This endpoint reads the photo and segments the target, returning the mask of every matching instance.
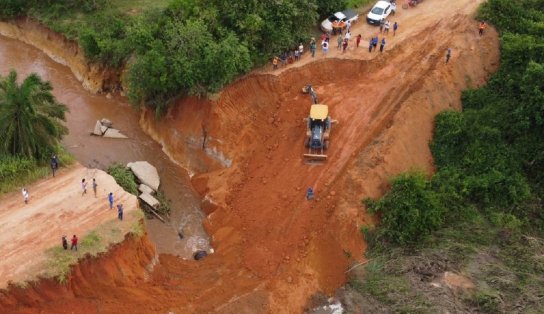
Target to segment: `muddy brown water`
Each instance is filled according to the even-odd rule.
[[[151,240],[155,243],[159,253],[173,254],[185,258],[191,258],[194,251],[198,249],[208,249],[209,238],[202,226],[203,214],[200,209],[200,200],[191,187],[187,171],[172,162],[162,150],[161,146],[144,133],[139,127],[138,114],[123,97],[115,96],[109,99],[104,95],[92,94],[85,90],[72,73],[69,68],[54,61],[38,49],[19,41],[0,36],[0,75],[5,76],[12,69],[16,70],[20,79],[33,72],[39,74],[43,79],[51,82],[54,88],[53,92],[59,101],[67,105],[70,110],[66,123],[70,132],[63,140],[63,144],[72,155],[82,164],[91,168],[106,169],[108,165],[118,161],[124,164],[131,161],[146,160],[156,167],[161,179],[161,188],[171,203],[170,223],[164,224],[156,219],[146,219],[145,224]],[[128,136],[128,140],[103,138],[90,136],[96,121],[102,118],[107,118],[113,122],[113,126]],[[181,231],[183,239],[178,236]]]

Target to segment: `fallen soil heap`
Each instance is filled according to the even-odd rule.
[[[152,312],[197,313],[213,311],[227,313],[300,313],[310,296],[318,291],[329,293],[344,283],[346,270],[353,261],[360,260],[365,247],[359,230],[361,226],[374,223],[361,206],[360,199],[379,196],[386,190],[388,177],[415,167],[432,172],[431,155],[428,146],[432,133],[434,115],[445,109],[460,109],[460,90],[481,85],[498,66],[498,36],[492,29],[483,37],[478,37],[477,24],[470,16],[482,1],[457,0],[452,1],[427,1],[413,10],[400,11],[396,17],[402,29],[394,38],[390,35],[386,52],[369,54],[365,48],[353,49],[342,55],[337,51],[325,59],[314,61],[307,57],[296,66],[273,73],[252,74],[227,87],[214,102],[185,97],[169,112],[166,118],[158,123],[150,111],[143,114],[141,124],[178,162],[183,163],[191,152],[186,143],[199,138],[202,145],[194,145],[210,155],[209,172],[193,177],[194,188],[215,202],[204,208],[209,215],[205,223],[217,252],[198,263],[183,261],[176,257],[163,255],[148,281],[121,285],[99,285],[91,292],[86,290],[65,301],[60,293],[29,307],[4,303],[4,308],[10,311],[57,313],[60,305],[71,310],[82,303],[89,312],[120,313],[148,313]],[[311,102],[308,96],[301,94],[301,86],[311,82],[323,103],[329,105],[331,115],[341,123],[332,131],[328,162],[317,166],[303,163],[305,124],[302,119],[307,116]],[[378,31],[366,25],[357,25],[353,33],[360,31],[369,36]],[[316,201],[305,201],[304,190],[311,185],[316,193]],[[454,57],[445,65],[445,51],[452,47]],[[16,295],[21,299],[33,295],[29,288],[27,296],[22,291]],[[87,292],[94,302],[94,307],[90,306]]]

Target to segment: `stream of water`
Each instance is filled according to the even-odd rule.
[[[54,61],[38,49],[19,41],[0,36],[0,75],[5,76],[12,69],[16,70],[20,80],[33,72],[40,75],[42,79],[50,81],[54,88],[53,93],[59,101],[67,105],[70,111],[67,117],[66,125],[69,129],[69,133],[62,142],[69,152],[82,164],[87,167],[105,169],[114,162],[126,163],[131,161],[146,160],[156,167],[161,179],[161,188],[171,203],[170,223],[164,224],[156,219],[146,219],[145,224],[150,238],[155,244],[159,253],[173,254],[185,258],[191,258],[195,250],[208,249],[209,238],[202,226],[203,214],[200,209],[200,200],[191,187],[187,172],[173,162],[165,155],[160,146],[142,131],[138,124],[139,115],[129,104],[125,98],[116,96],[108,99],[105,95],[92,94],[85,90],[72,73],[69,68]],[[129,139],[110,139],[90,136],[96,121],[106,117],[113,122],[113,126],[129,137]]]

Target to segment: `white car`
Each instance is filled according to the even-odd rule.
[[[373,7],[370,11],[367,16],[367,23],[375,25],[379,25],[381,21],[386,19],[390,14],[394,14],[396,10],[396,4],[388,1],[380,0]]]
[[[355,11],[349,9],[344,11],[335,13],[323,21],[322,20],[321,27],[322,31],[328,33],[332,32],[333,29],[332,24],[334,22],[345,22],[349,21],[353,24],[354,23],[358,20],[359,16]]]

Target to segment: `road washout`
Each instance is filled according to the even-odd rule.
[[[201,195],[212,201],[205,208],[208,217],[204,222],[217,252],[198,263],[191,263],[170,255],[163,254],[149,280],[135,287],[123,287],[123,294],[112,297],[118,287],[103,287],[92,294],[104,312],[133,312],[138,313],[171,311],[175,313],[213,312],[230,313],[256,312],[289,313],[301,312],[310,296],[319,291],[330,293],[344,283],[349,265],[361,259],[365,247],[359,227],[376,223],[359,203],[364,197],[377,197],[386,191],[391,176],[415,167],[432,172],[432,161],[427,142],[431,139],[434,115],[445,109],[460,109],[460,93],[464,88],[481,86],[498,67],[498,36],[492,29],[480,38],[472,14],[483,1],[457,0],[453,1],[426,1],[413,10],[399,11],[396,17],[402,29],[394,38],[389,34],[390,45],[386,52],[369,54],[363,47],[340,56],[338,51],[326,59],[308,61],[308,56],[297,66],[273,73],[267,71],[251,74],[232,84],[212,101],[183,98],[160,124],[153,120],[152,113],[144,112],[140,121],[143,128],[156,140],[162,143],[174,159],[184,164],[184,139],[202,137],[209,156],[217,161],[229,159],[233,165],[227,169],[217,165],[209,172],[194,176],[192,182]],[[328,162],[322,164],[307,165],[302,159],[305,125],[302,119],[308,114],[310,98],[300,93],[301,86],[309,82],[313,84],[322,103],[329,105],[331,116],[341,123],[332,131]],[[31,307],[35,311],[56,312],[51,303],[43,302]],[[305,201],[304,192],[308,186],[313,186],[317,196],[314,202]],[[67,307],[76,306],[86,295],[80,294],[78,298],[62,301]],[[444,63],[446,48],[452,48],[453,56],[448,65]],[[353,30],[368,33],[369,26],[359,23]],[[154,295],[152,300],[141,295]]]
[[[0,229],[4,230],[0,235],[0,288],[6,288],[9,282],[22,285],[26,281],[32,281],[39,277],[54,275],[48,273],[48,257],[45,251],[56,246],[61,247],[61,237],[66,234],[69,246],[72,235],[78,235],[80,250],[85,235],[103,225],[113,222],[106,233],[101,233],[100,236],[108,237],[110,243],[121,242],[126,234],[139,224],[142,217],[136,196],[125,192],[110,175],[100,170],[86,168],[76,164],[59,171],[55,177],[50,176],[26,187],[30,195],[28,205],[24,202],[20,190],[10,193],[0,198]],[[106,195],[111,192],[114,196],[114,206],[122,203],[124,211],[124,220],[119,222],[117,208],[110,209]],[[87,182],[87,193],[82,195],[81,181],[84,177]],[[92,185],[93,177],[97,183],[97,196],[94,196]]]

